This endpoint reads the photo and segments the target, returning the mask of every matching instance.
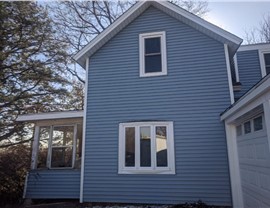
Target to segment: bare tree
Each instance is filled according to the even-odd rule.
[[[270,13],[268,14],[263,16],[263,18],[259,25],[259,27],[255,27],[248,31],[245,31],[245,35],[244,39],[247,44],[264,43],[270,43]]]
[[[126,1],[118,0],[116,1],[69,1],[57,2],[53,4],[48,4],[49,9],[53,19],[58,31],[64,42],[70,45],[69,52],[70,56],[77,52],[88,43],[97,35],[101,33],[104,29],[114,22],[117,18],[133,5],[137,2],[133,0]],[[181,0],[172,0],[171,2],[201,17],[205,15],[208,11],[208,5],[207,1]],[[72,67],[75,65],[71,65],[67,70],[81,82],[84,83],[84,75],[83,70],[79,67]]]

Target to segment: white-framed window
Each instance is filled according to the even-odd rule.
[[[173,122],[136,122],[132,123],[123,123],[119,124],[119,164],[118,173],[121,174],[175,174],[174,135],[173,126]]]
[[[270,50],[266,51],[262,50],[258,52],[260,53],[259,54],[261,69],[262,77],[263,77],[270,73]]]
[[[167,74],[167,65],[166,44],[166,35],[165,31],[161,31],[163,32],[157,32],[140,34],[139,36],[140,60],[140,77],[158,76]]]
[[[81,148],[81,136],[82,126],[79,124],[68,124],[67,125],[63,125],[39,126],[38,148],[37,153],[36,163],[35,167],[39,169],[42,168],[56,169],[71,168],[80,168]]]

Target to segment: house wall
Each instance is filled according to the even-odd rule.
[[[224,46],[220,43],[163,13],[155,8],[151,7],[98,51],[90,59],[90,67],[88,77],[88,91],[86,125],[85,159],[83,201],[88,202],[158,203],[163,204],[202,200],[206,203],[220,205],[231,205],[231,195],[224,127],[219,118],[220,113],[230,105],[230,98],[224,51]],[[175,157],[176,175],[130,175],[118,174],[118,130],[120,122],[143,121],[149,120],[164,121],[174,121]],[[168,76],[139,78],[139,33],[166,31],[167,43],[167,50]]]
[[[80,189],[80,169],[76,170],[31,170],[28,177],[26,193],[26,198],[37,199],[43,199],[41,198],[50,199],[62,199],[66,198],[71,199],[79,199]]]
[[[258,50],[250,50],[246,51],[241,51],[237,52],[237,57],[239,76],[239,80],[241,84],[241,91],[237,92],[235,92],[235,97],[236,99],[240,97],[256,84],[262,77],[261,72],[259,56]]]

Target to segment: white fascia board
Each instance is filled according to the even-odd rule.
[[[247,93],[236,102],[234,106],[231,107],[231,108],[221,115],[221,119],[222,121],[229,118],[238,112],[238,111],[246,106],[252,101],[256,99],[266,93],[269,92],[270,88],[270,75],[269,75],[266,77],[260,82],[256,85]]]
[[[100,34],[97,36],[95,38],[76,54],[72,58],[83,67],[85,68],[85,59],[88,57],[84,57],[91,49],[98,50],[99,46],[98,44],[106,37],[113,38],[113,31],[119,27],[124,28],[126,25],[122,25],[126,19],[131,18],[133,13],[138,10],[140,12],[136,15],[139,16],[145,9],[141,9],[144,5],[146,8],[149,4],[155,6],[155,4],[167,9],[178,14],[199,26],[223,38],[228,41],[226,44],[233,43],[239,46],[243,40],[240,38],[222,29],[217,26],[212,24],[201,18],[175,5],[167,1],[139,1],[128,10],[113,23]],[[109,37],[112,32],[112,37]]]
[[[270,50],[270,44],[268,43],[261,43],[259,44],[243,45],[241,45],[239,49],[238,50],[238,51],[242,51],[255,50]]]
[[[62,112],[51,112],[45,113],[31,114],[19,115],[16,121],[22,122],[37,121],[41,120],[58,119],[63,119],[74,118],[78,118],[83,117],[83,111],[64,111]]]
[[[156,3],[158,3],[181,15],[182,16],[203,27],[215,33],[236,44],[241,44],[243,40],[235,35],[213,24],[191,13],[167,1],[159,1]]]
[[[112,24],[97,36],[91,41],[82,49],[76,54],[73,57],[74,60],[78,62],[86,53],[105,37],[110,33],[117,27],[122,24],[122,23],[125,19],[130,17],[132,14],[134,12],[147,2],[148,1],[139,1],[128,10],[122,15]],[[82,60],[85,61],[85,59]],[[84,67],[85,69],[85,66]]]

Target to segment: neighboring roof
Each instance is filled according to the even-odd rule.
[[[232,115],[245,106],[253,100],[261,96],[270,91],[270,74],[269,74],[263,78],[256,84],[247,92],[236,102],[233,104],[221,114],[221,120],[225,120],[226,119]]]
[[[82,118],[83,116],[83,112],[82,110],[80,111],[70,111],[52,112],[43,113],[31,114],[27,114],[19,115],[16,121],[22,122],[37,121],[42,120],[59,119],[77,118]]]
[[[167,1],[139,1],[134,5],[122,15],[112,24],[108,27],[100,34],[91,41],[83,48],[73,57],[76,62],[85,68],[85,60],[96,52],[100,48],[118,33],[135,19],[147,9],[148,7],[153,6],[171,16],[186,24],[207,35],[216,40],[225,44],[228,44],[230,57],[232,57],[238,48],[242,41],[242,39],[222,29],[217,26],[212,24],[193,14]]]
[[[257,43],[257,44],[241,45],[239,49],[237,50],[240,51],[255,50],[266,50],[264,49],[269,50],[270,48],[270,43]]]

